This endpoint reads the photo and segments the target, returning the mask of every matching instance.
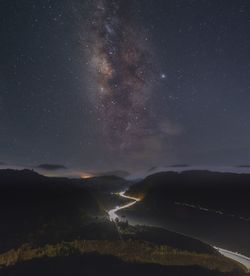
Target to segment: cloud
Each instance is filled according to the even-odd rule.
[[[129,172],[121,170],[117,170],[115,171],[111,171],[103,172],[91,173],[95,176],[115,176],[119,177],[124,178],[128,177],[130,174]]]
[[[65,170],[68,168],[63,165],[55,164],[39,164],[41,165],[37,166],[37,168],[44,170],[52,171],[61,170]]]
[[[186,168],[190,166],[187,164],[173,164],[175,165],[171,165],[170,167],[175,168]]]
[[[180,135],[183,131],[182,127],[180,125],[173,123],[168,120],[165,119],[164,121],[160,123],[159,128],[159,129],[161,133],[166,135],[169,136],[173,136]]]

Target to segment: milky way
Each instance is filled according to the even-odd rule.
[[[89,63],[97,83],[94,93],[94,103],[102,125],[104,135],[108,145],[114,149],[125,150],[130,150],[140,146],[140,140],[148,136],[152,131],[150,124],[150,113],[149,102],[151,91],[151,86],[154,75],[150,48],[148,44],[145,30],[141,29],[135,22],[132,15],[133,8],[130,4],[130,1],[106,0],[92,1],[89,23],[89,33],[91,33],[89,48]]]
[[[220,0],[71,0],[1,0],[0,87],[0,161],[6,164],[22,165],[27,164],[35,168],[40,164],[61,164],[76,171],[105,171],[124,170],[133,171],[176,164],[205,165],[217,166],[250,164],[250,77],[250,0]]]

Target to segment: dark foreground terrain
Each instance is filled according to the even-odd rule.
[[[0,275],[97,275],[101,274],[110,275],[128,275],[128,273],[142,275],[244,275],[246,271],[245,267],[233,261],[222,256],[210,246],[198,240],[163,229],[159,228],[143,226],[132,226],[125,222],[110,222],[106,211],[110,206],[114,207],[119,197],[111,193],[113,189],[116,192],[127,187],[128,183],[120,178],[114,177],[100,177],[87,180],[60,178],[51,178],[42,176],[33,171],[24,170],[22,171],[2,170],[0,174],[0,213],[1,217],[0,240]]]
[[[186,276],[242,276],[247,274],[235,271],[229,273],[225,273],[209,270],[196,266],[184,267],[186,266],[164,266],[153,264],[131,263],[124,262],[117,258],[110,256],[102,256],[95,254],[90,254],[92,255],[78,256],[58,257],[54,259],[46,258],[22,263],[10,268],[5,268],[0,271],[1,276],[35,275],[38,276],[55,275],[66,276],[70,275],[74,276],[87,275],[87,276],[104,275],[116,276],[119,275],[123,276],[132,275],[138,275],[153,276],[157,275]]]

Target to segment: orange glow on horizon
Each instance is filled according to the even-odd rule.
[[[93,175],[87,173],[83,173],[83,175],[82,173],[80,177],[83,179],[88,179],[93,177]]]

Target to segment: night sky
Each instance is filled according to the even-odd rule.
[[[42,164],[61,164],[72,170],[97,171],[121,169],[130,170],[178,164],[213,166],[232,166],[250,164],[250,0],[70,0],[0,0],[0,161],[8,165],[35,166]]]

